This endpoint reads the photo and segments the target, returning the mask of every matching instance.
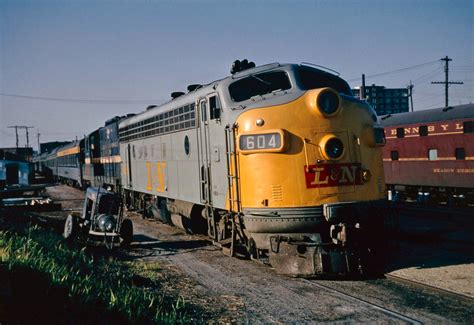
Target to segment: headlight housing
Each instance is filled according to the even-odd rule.
[[[323,115],[327,117],[331,117],[335,115],[339,112],[340,108],[340,104],[341,102],[339,94],[335,91],[329,88],[325,88],[318,95],[316,99],[316,103],[319,110]]]
[[[97,220],[97,225],[101,231],[106,232],[110,232],[114,230],[115,230],[116,225],[116,221],[115,217],[110,215],[103,214],[99,216]]]
[[[343,157],[345,150],[344,144],[341,139],[333,135],[326,135],[322,140],[320,144],[320,146],[323,156],[326,160],[338,160]]]

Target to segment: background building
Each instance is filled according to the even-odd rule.
[[[30,147],[17,147],[12,148],[0,148],[0,159],[9,159],[14,160],[31,162],[32,161],[33,153],[33,149]]]
[[[370,86],[365,86],[365,96],[367,101],[375,110],[378,115],[383,115],[401,113],[409,111],[408,96],[408,88],[386,88],[383,86],[376,86],[374,83]],[[352,90],[355,97],[360,98],[360,87]]]

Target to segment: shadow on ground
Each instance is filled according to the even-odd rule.
[[[449,213],[444,209],[424,209],[417,207],[416,210],[407,210],[403,209],[399,211],[400,232],[389,240],[389,251],[387,255],[387,263],[386,272],[409,268],[435,268],[440,267],[470,264],[474,263],[474,237],[471,235],[474,228],[472,217],[474,210],[472,215],[466,214],[464,209],[458,214],[456,208]]]

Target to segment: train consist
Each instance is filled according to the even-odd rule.
[[[98,129],[81,139],[56,148],[50,152],[42,153],[41,155],[34,157],[35,169],[49,178],[74,186],[85,188],[92,186],[102,186],[120,191],[121,187],[120,162],[118,135],[118,122],[127,117],[115,117],[105,122],[105,126]],[[129,117],[135,115],[130,113]]]
[[[173,93],[171,101],[133,116],[115,119],[82,140],[37,158],[37,163],[55,176],[83,186],[105,183],[122,193],[129,208],[143,209],[144,214],[157,217],[195,232],[203,231],[230,254],[245,253],[256,259],[268,262],[280,273],[298,275],[369,273],[380,271],[379,256],[384,253],[378,249],[383,239],[383,214],[386,196],[381,147],[385,144],[384,129],[378,124],[376,114],[367,103],[354,98],[347,83],[336,75],[307,64],[270,64],[257,67],[247,60],[234,62],[230,76],[206,85],[190,85],[187,93]]]
[[[386,181],[390,195],[393,200],[408,198],[422,202],[430,202],[442,201],[451,204],[461,204],[474,203],[474,104],[458,106],[391,115],[386,116],[381,118],[381,123],[385,128],[387,143],[383,150],[383,157]]]

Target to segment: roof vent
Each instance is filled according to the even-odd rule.
[[[187,87],[188,92],[191,92],[200,88],[202,88],[202,85],[200,84],[192,84]]]
[[[171,95],[172,99],[175,99],[185,94],[184,92],[172,92]]]
[[[242,60],[243,61],[238,60],[234,61],[234,62],[230,71],[231,74],[234,74],[238,72],[256,67],[255,63],[254,62],[250,62],[246,59]]]
[[[120,118],[119,116],[118,116],[116,116],[112,118],[107,120],[105,123],[105,126],[107,126],[116,122],[121,119]]]

